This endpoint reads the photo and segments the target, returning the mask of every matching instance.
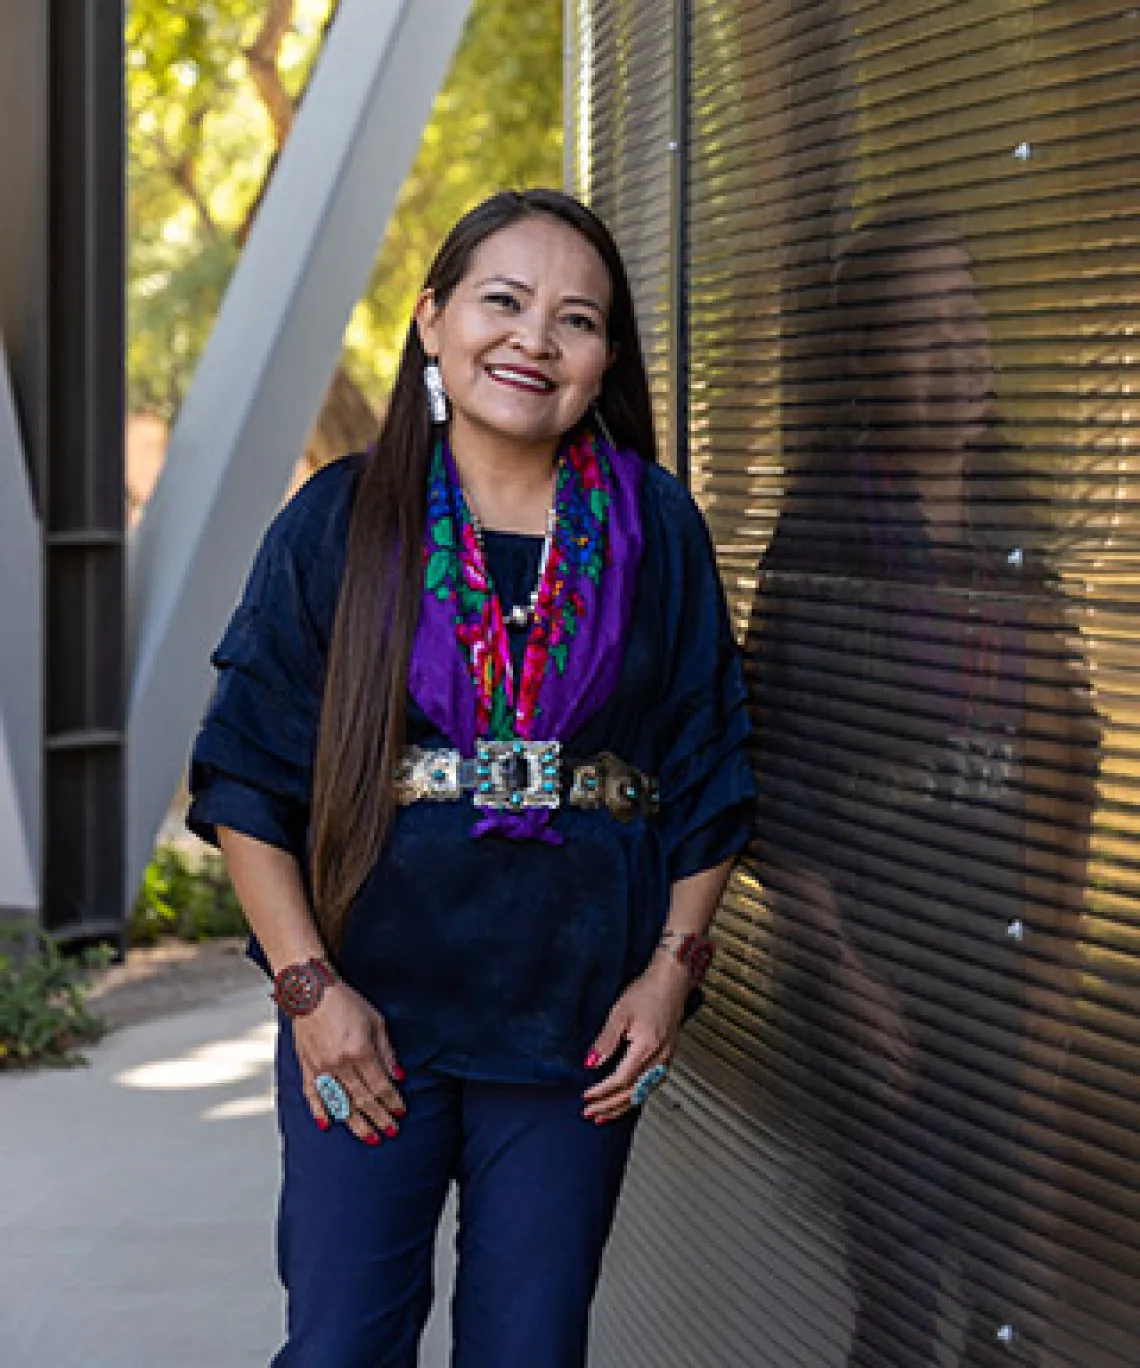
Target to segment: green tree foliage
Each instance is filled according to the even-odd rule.
[[[131,0],[126,31],[128,78],[128,127],[134,235],[148,245],[172,219],[207,233],[234,227],[245,208],[234,199],[250,200],[264,173],[268,126],[257,106],[242,98],[246,75],[244,54],[252,48],[265,0],[226,0],[221,4],[172,3],[168,0]],[[218,211],[218,190],[229,190],[230,214]],[[234,182],[234,170],[245,189],[244,198]]]
[[[131,408],[171,416],[178,406],[211,327],[280,139],[268,106],[251,74],[268,55],[285,96],[298,96],[318,47],[329,5],[323,0],[216,0],[131,0],[126,27],[129,219],[129,379]]]
[[[330,24],[334,23],[340,0],[129,0],[127,27],[127,89],[129,132],[129,378],[131,407],[173,417],[184,394]],[[363,438],[392,378],[409,311],[434,249],[454,219],[494,188],[561,181],[562,0],[475,0],[464,36],[380,253],[373,280],[348,329],[344,367],[338,369],[309,452],[320,462]]]

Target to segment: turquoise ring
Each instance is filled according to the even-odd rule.
[[[322,1073],[315,1078],[314,1085],[331,1119],[335,1122],[342,1123],[347,1122],[352,1112],[352,1101],[346,1088],[336,1077],[328,1073]]]
[[[641,1107],[655,1090],[662,1085],[668,1075],[668,1066],[663,1063],[658,1063],[645,1071],[636,1079],[631,1095],[631,1106],[636,1107]]]

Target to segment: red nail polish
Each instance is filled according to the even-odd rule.
[[[381,1143],[381,1139],[379,1135],[374,1133],[369,1133],[364,1139],[364,1143],[370,1147],[378,1147]]]
[[[600,1063],[601,1057],[596,1049],[591,1049],[585,1059],[585,1067],[590,1069],[594,1068]]]
[[[607,1123],[607,1118],[600,1116],[594,1118],[594,1125],[601,1126]]]
[[[330,1122],[324,1118],[315,1118],[318,1128],[323,1132],[327,1132],[330,1128]]]
[[[391,1071],[391,1075],[394,1080],[398,1082],[403,1082],[406,1078],[406,1074],[399,1064],[393,1064]]]
[[[394,1138],[399,1134],[399,1130],[397,1126],[393,1124],[384,1127],[384,1134],[389,1138]]]

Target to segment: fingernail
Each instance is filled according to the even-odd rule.
[[[399,1064],[393,1064],[391,1071],[391,1076],[398,1082],[403,1082],[406,1078],[406,1073]]]
[[[391,1109],[394,1115],[401,1119],[407,1114],[407,1110],[406,1106],[399,1104],[395,1104]]]
[[[607,1123],[607,1118],[599,1116],[594,1118],[594,1125],[601,1126]]]
[[[318,1128],[323,1132],[327,1132],[330,1128],[330,1122],[324,1118],[315,1118]]]
[[[371,1133],[364,1137],[364,1143],[370,1147],[378,1147],[381,1143],[381,1137],[375,1133]]]
[[[399,1128],[393,1124],[384,1127],[384,1134],[389,1138],[395,1138],[399,1133]]]
[[[600,1062],[601,1057],[596,1049],[591,1049],[585,1059],[585,1068],[595,1068]]]

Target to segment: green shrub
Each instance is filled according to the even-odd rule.
[[[220,856],[210,850],[194,862],[174,846],[161,846],[145,871],[143,884],[128,921],[127,940],[131,946],[151,945],[165,935],[191,941],[246,934],[247,925]]]
[[[0,927],[0,1068],[38,1063],[75,1064],[84,1062],[76,1046],[99,1039],[104,1025],[86,1006],[86,981],[91,971],[107,965],[113,953],[107,946],[87,951],[79,958],[65,957],[54,940],[29,924],[16,924]]]

